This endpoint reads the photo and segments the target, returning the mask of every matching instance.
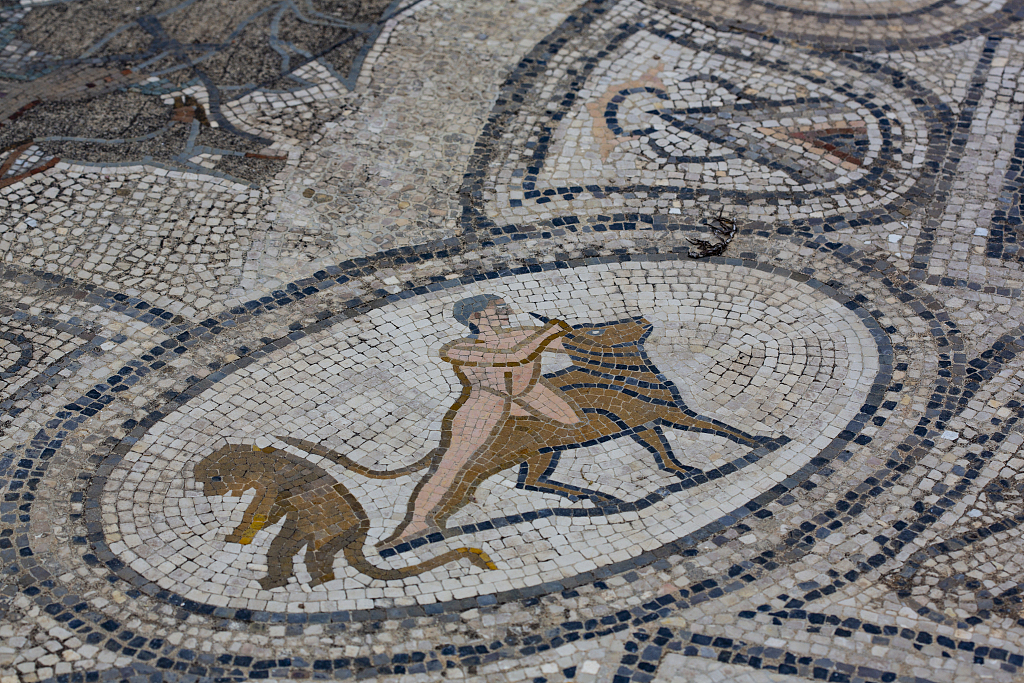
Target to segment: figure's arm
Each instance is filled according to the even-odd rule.
[[[482,344],[475,342],[452,341],[442,346],[440,350],[440,355],[443,360],[451,363],[462,364],[470,362],[480,357],[485,350]]]
[[[551,320],[548,325],[540,329],[525,340],[516,345],[511,351],[509,362],[514,362],[521,365],[532,361],[542,352],[549,349],[556,343],[561,348],[561,338],[572,328],[566,323],[559,320]]]
[[[567,333],[571,328],[568,324],[557,320],[553,320],[546,326],[539,329],[521,342],[507,349],[495,349],[478,342],[467,344],[461,341],[447,344],[441,348],[441,358],[449,362],[470,365],[496,367],[508,367],[522,365],[530,362],[549,345]]]

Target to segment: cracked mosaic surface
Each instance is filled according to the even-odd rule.
[[[832,681],[922,683],[1019,680],[1024,669],[1024,431],[1024,320],[1020,206],[1024,174],[1023,8],[1017,0],[724,0],[266,1],[20,1],[0,11],[0,682],[325,680],[631,683]]]

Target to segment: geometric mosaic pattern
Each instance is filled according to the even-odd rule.
[[[633,683],[688,681],[1008,682],[1024,676],[1024,395],[1024,279],[1019,251],[1024,160],[1024,8],[1019,1],[841,0],[626,0],[479,2],[81,2],[8,3],[0,18],[0,682],[322,680]]]

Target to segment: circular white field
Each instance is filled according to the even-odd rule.
[[[510,277],[404,300],[293,343],[232,374],[148,430],[110,476],[102,501],[109,545],[128,565],[163,588],[199,602],[253,610],[329,611],[442,601],[543,584],[627,559],[692,533],[787,478],[827,446],[860,410],[878,370],[877,344],[857,314],[810,286],[764,272],[698,262],[612,264]],[[645,346],[660,371],[675,383],[690,409],[756,435],[789,437],[787,445],[729,476],[673,495],[639,512],[593,517],[552,516],[451,538],[384,560],[373,547],[403,519],[408,499],[422,472],[392,480],[368,479],[286,445],[279,437],[288,436],[320,443],[378,470],[415,461],[437,445],[442,417],[462,389],[449,364],[437,357],[439,346],[468,332],[451,317],[454,302],[480,293],[497,293],[514,307],[513,325],[536,325],[528,310],[575,324],[609,322],[643,314],[655,327]],[[369,562],[385,568],[416,564],[449,548],[468,546],[484,549],[498,567],[487,572],[461,560],[397,582],[373,581],[336,556],[334,581],[310,588],[301,553],[295,557],[296,577],[287,586],[264,591],[257,580],[266,574],[266,551],[282,523],[260,530],[249,546],[225,542],[254,495],[207,497],[191,475],[196,462],[228,442],[274,446],[307,458],[343,483],[367,511],[372,527],[364,551]],[[652,455],[626,437],[564,452],[553,478],[632,501],[678,480],[656,466]],[[469,504],[448,521],[449,528],[535,510],[594,506],[591,502],[516,488],[518,467],[486,480]],[[680,461],[705,470],[747,453],[746,448],[718,436],[666,429],[668,440]],[[568,365],[565,355],[547,354],[546,372]]]

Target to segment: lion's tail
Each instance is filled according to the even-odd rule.
[[[372,470],[335,451],[314,443],[286,436],[278,436],[277,438],[290,445],[311,454],[319,455],[356,473],[369,478],[378,479],[394,479],[421,470],[429,466],[435,455],[436,449],[412,464],[392,470]]]
[[[344,553],[349,564],[362,573],[375,579],[385,580],[395,580],[415,576],[435,568],[463,558],[467,559],[476,566],[485,570],[494,570],[498,568],[487,554],[481,549],[464,547],[452,550],[415,565],[393,569],[386,569],[378,567],[369,563],[364,556],[361,543],[354,543],[345,547]]]

